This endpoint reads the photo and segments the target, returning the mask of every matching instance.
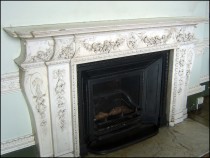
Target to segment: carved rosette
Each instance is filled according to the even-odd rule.
[[[65,127],[65,115],[66,111],[65,102],[66,104],[65,95],[65,80],[64,82],[63,78],[65,71],[64,69],[57,69],[59,70],[54,70],[53,74],[53,78],[56,79],[57,79],[56,88],[55,86],[55,91],[57,98],[57,105],[58,111],[57,113],[60,124],[60,128],[63,130]]]
[[[46,94],[42,92],[41,88],[43,83],[43,81],[39,78],[36,77],[33,81],[32,79],[32,88],[35,93],[34,95],[33,93],[33,98],[35,99],[36,105],[36,109],[40,116],[41,117],[41,121],[40,125],[42,126],[46,126],[47,122],[46,117],[46,109],[47,107],[45,101],[45,96]]]
[[[109,53],[111,51],[115,50],[121,46],[122,46],[125,40],[122,38],[117,38],[119,39],[114,40],[116,41],[106,40],[102,42],[96,42],[90,43],[86,41],[88,40],[84,40],[83,43],[84,48],[89,51],[93,51],[95,53]]]

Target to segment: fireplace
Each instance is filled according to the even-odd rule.
[[[71,157],[77,157],[89,151],[100,153],[105,153],[157,134],[159,126],[167,124],[171,126],[183,121],[187,116],[187,111],[186,104],[188,83],[192,66],[197,39],[194,35],[194,29],[197,24],[203,22],[208,21],[208,19],[188,17],[169,18],[155,18],[128,20],[67,24],[61,24],[33,26],[9,27],[4,29],[10,36],[19,38],[21,42],[21,54],[15,61],[19,67],[21,89],[28,105],[36,144],[42,157],[62,156]],[[125,142],[121,143],[122,137]]]
[[[115,150],[130,144],[144,139],[154,135],[158,132],[159,127],[166,124],[166,92],[167,82],[169,51],[163,51],[147,54],[137,55],[133,56],[81,64],[77,65],[78,87],[79,125],[80,131],[80,151],[81,155],[87,153],[87,151],[102,154]]]

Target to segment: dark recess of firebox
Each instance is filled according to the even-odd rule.
[[[105,119],[109,117],[110,116],[121,114],[125,114],[133,112],[134,111],[130,109],[126,106],[122,105],[120,106],[114,107],[109,113],[101,112],[98,113],[95,117],[95,119],[96,121]]]

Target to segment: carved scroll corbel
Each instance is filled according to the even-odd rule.
[[[28,63],[45,62],[51,60],[54,54],[54,44],[53,40],[45,40],[47,41],[35,42],[28,42],[27,49],[28,53],[25,61],[24,62],[24,63]]]

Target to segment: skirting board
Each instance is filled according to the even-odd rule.
[[[198,86],[190,87],[188,90],[188,96],[198,93],[203,92],[205,89],[205,85],[201,86],[202,85],[196,85]]]
[[[203,83],[209,81],[209,75],[203,75],[205,76],[201,76],[200,79],[200,83]]]
[[[30,146],[35,145],[34,136],[32,135],[28,135],[21,137],[7,141],[3,142],[1,142],[1,155],[14,151],[22,149]]]
[[[192,86],[188,88],[188,96],[193,95],[197,93],[203,92],[205,89],[205,85],[201,86],[203,85],[199,85],[202,83],[210,81],[209,80],[209,75],[203,75],[205,76],[200,76],[200,84],[196,85],[197,86]]]
[[[1,94],[5,94],[13,92],[16,92],[20,90],[19,76],[19,72],[11,72],[13,73],[8,73],[1,75]]]

